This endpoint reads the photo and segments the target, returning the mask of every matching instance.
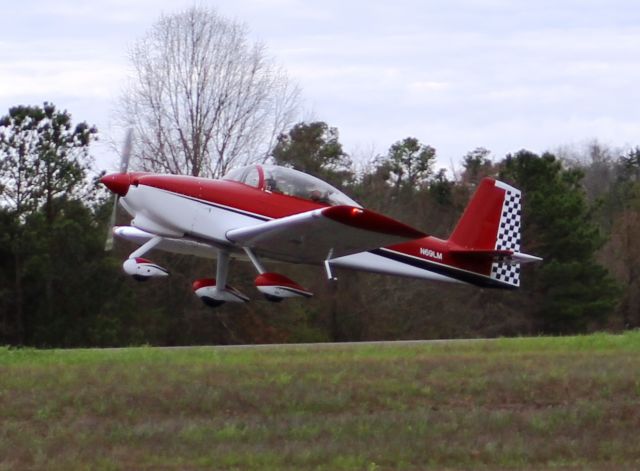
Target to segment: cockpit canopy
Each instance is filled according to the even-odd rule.
[[[252,165],[231,170],[223,179],[239,182],[269,192],[282,194],[333,206],[340,205],[345,205],[361,207],[360,205],[340,191],[327,183],[315,177],[290,168],[270,165]]]

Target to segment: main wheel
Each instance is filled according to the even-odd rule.
[[[131,275],[132,278],[136,281],[140,282],[144,282],[148,281],[150,277],[149,276],[139,275],[135,274],[137,275]]]
[[[224,304],[225,302],[226,301],[218,300],[208,297],[204,296],[202,297],[201,298],[202,302],[209,307],[216,308]]]

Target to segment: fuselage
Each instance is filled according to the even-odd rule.
[[[121,203],[133,218],[132,225],[150,233],[166,237],[193,240],[228,249],[233,253],[239,254],[243,251],[225,236],[232,229],[260,224],[267,221],[326,207],[326,203],[284,194],[266,189],[262,181],[255,186],[236,181],[218,180],[185,176],[133,173],[128,174],[130,184],[126,192],[121,192]],[[485,260],[461,259],[454,254],[451,242],[429,236],[417,240],[337,258],[329,260],[332,266],[385,274],[441,281],[468,282],[492,287],[493,283],[488,274],[491,265]],[[279,261],[299,263],[299,259],[293,253],[290,257],[279,257]]]

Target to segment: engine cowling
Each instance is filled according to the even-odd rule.
[[[164,268],[147,259],[137,257],[139,258],[131,258],[126,260],[123,264],[124,271],[138,281],[144,281],[154,277],[164,277],[169,275],[169,271]]]
[[[255,280],[255,287],[270,301],[278,302],[286,298],[299,297],[312,297],[313,293],[304,288],[300,285],[286,276],[277,273],[270,272],[259,275]]]
[[[236,289],[229,285],[227,285],[222,289],[218,289],[216,285],[216,279],[212,278],[194,280],[192,286],[194,293],[207,305],[211,307],[216,307],[228,302],[248,302],[250,299],[245,295]]]

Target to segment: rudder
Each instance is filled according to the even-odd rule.
[[[515,253],[520,253],[521,237],[521,191],[500,181],[496,181],[495,186],[504,190],[504,200],[500,218],[495,249],[498,250],[510,250]],[[491,278],[508,284],[512,286],[519,287],[520,283],[520,263],[499,261],[493,261],[491,269]]]

